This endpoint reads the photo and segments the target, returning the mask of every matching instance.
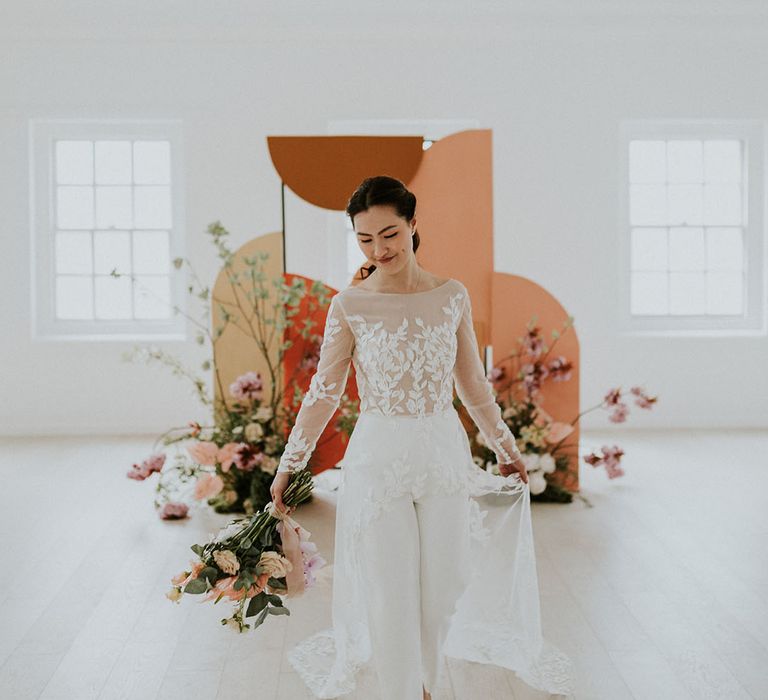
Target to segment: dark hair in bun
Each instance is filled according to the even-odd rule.
[[[388,205],[394,208],[398,216],[410,222],[415,215],[416,203],[416,196],[407,189],[403,182],[395,178],[382,175],[367,178],[360,184],[350,198],[345,211],[353,222],[355,215],[364,211],[375,205]],[[413,249],[414,253],[419,247],[419,235],[417,229],[412,236]],[[361,272],[365,271],[366,278],[376,269],[375,265],[361,267]]]

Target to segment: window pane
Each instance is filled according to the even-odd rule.
[[[669,262],[670,270],[682,271],[687,270],[704,270],[706,262],[704,235],[704,228],[696,228],[674,227],[670,229],[669,244]]]
[[[136,186],[135,191],[135,228],[150,229],[171,228],[170,188],[166,186]]]
[[[668,167],[668,182],[673,183],[701,183],[703,179],[703,150],[701,141],[684,140],[672,140],[667,143]]]
[[[57,192],[56,227],[64,229],[90,229],[94,226],[93,213],[93,191],[92,187],[72,186],[59,186]]]
[[[712,225],[742,225],[742,205],[741,186],[737,184],[705,184],[705,205],[704,209],[705,223]]]
[[[633,228],[631,234],[631,269],[636,270],[666,270],[668,266],[668,255],[667,232],[666,228]]]
[[[743,276],[741,272],[710,272],[707,277],[707,297],[708,301],[707,310],[709,314],[721,314],[740,315],[744,313],[744,290]]]
[[[670,272],[670,279],[669,312],[673,314],[686,315],[706,313],[706,289],[705,272]]]
[[[132,181],[131,146],[129,141],[97,141],[95,144],[96,184],[118,184],[129,185]]]
[[[132,314],[131,305],[131,277],[123,277],[117,278],[109,276],[96,276],[95,281],[95,314],[97,319],[130,319]]]
[[[153,273],[168,274],[170,270],[170,256],[168,231],[143,231],[134,233],[134,242],[133,251],[134,269],[136,273]]]
[[[131,187],[110,186],[106,187],[96,187],[97,228],[115,228],[124,229],[133,227],[131,200]]]
[[[736,140],[709,140],[704,143],[704,158],[705,178],[707,182],[741,183],[742,179],[742,167],[741,142]]]
[[[708,228],[706,232],[707,252],[707,268],[714,270],[725,270],[742,272],[744,266],[743,243],[743,233],[741,228]]]
[[[703,187],[699,185],[680,185],[669,185],[669,214],[668,223],[672,225],[679,225],[683,224],[694,225],[703,223]]]
[[[57,273],[91,274],[92,270],[92,260],[91,237],[90,232],[57,232],[55,238],[55,269]]]
[[[666,189],[664,185],[630,185],[630,224],[638,226],[667,225],[667,204]]]
[[[93,143],[89,141],[56,141],[56,183],[61,184],[93,184]]]
[[[115,267],[120,274],[129,274],[131,270],[131,259],[130,236],[129,232],[109,232],[97,231],[94,235],[94,257],[95,273],[100,274],[109,274]]]
[[[648,314],[666,314],[668,310],[668,280],[667,273],[661,272],[633,272],[631,276],[631,313],[635,315]]]
[[[663,184],[666,180],[666,145],[664,141],[631,141],[629,145],[629,178],[631,183],[650,183]]]
[[[167,275],[159,276],[137,276],[134,288],[134,303],[135,307],[134,316],[139,319],[157,319],[170,318],[173,314],[170,302],[170,281]]]
[[[81,319],[93,319],[92,300],[93,290],[91,276],[56,276],[56,318],[66,320]]]
[[[166,141],[138,141],[133,144],[134,152],[134,182],[138,184],[170,184],[170,143]]]

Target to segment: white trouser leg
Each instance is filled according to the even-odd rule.
[[[413,500],[410,494],[396,499],[385,507],[385,511],[370,524],[364,533],[360,554],[368,604],[368,623],[371,640],[372,661],[378,677],[382,700],[422,700],[422,677],[420,626],[420,552],[419,529]]]
[[[470,531],[469,524],[469,495],[431,495],[420,498],[415,503],[420,535],[421,636],[422,644],[423,682],[427,692],[434,692],[444,660],[442,649],[456,603],[469,582]]]

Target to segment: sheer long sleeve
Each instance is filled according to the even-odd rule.
[[[457,355],[453,373],[457,394],[475,423],[489,448],[495,453],[498,463],[511,463],[520,453],[515,441],[515,437],[503,419],[501,409],[496,400],[492,386],[486,375],[485,369],[479,355],[476,335],[473,327],[470,295],[465,292],[462,312],[457,330]]]
[[[338,299],[335,295],[331,300],[327,314],[323,338],[320,348],[317,369],[311,379],[309,388],[304,397],[278,466],[277,472],[291,472],[305,468],[319,438],[338,406],[347,382],[354,343],[354,336]]]

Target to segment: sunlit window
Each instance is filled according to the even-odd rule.
[[[649,324],[665,319],[657,328],[676,329],[758,328],[762,301],[759,294],[762,270],[750,270],[750,258],[758,253],[762,232],[762,213],[753,201],[755,188],[762,179],[761,163],[762,139],[760,130],[754,131],[712,127],[707,131],[692,125],[689,136],[680,124],[666,136],[663,125],[657,127],[658,135],[651,133],[642,137],[630,132],[624,142],[626,162],[626,195],[625,219],[627,227],[628,278],[626,303],[630,322],[643,321]],[[750,155],[754,158],[750,173]]]
[[[41,325],[62,334],[91,333],[171,332],[180,328],[174,304],[183,305],[177,280],[181,273],[171,263],[180,250],[180,227],[175,215],[174,198],[179,186],[173,179],[174,145],[170,137],[77,138],[53,133],[50,143],[50,209],[38,212],[37,239],[51,263],[48,268],[50,308],[40,308]],[[38,268],[42,276],[47,270]],[[84,124],[79,130],[88,131]]]

